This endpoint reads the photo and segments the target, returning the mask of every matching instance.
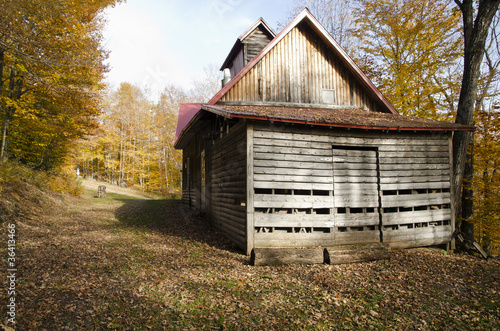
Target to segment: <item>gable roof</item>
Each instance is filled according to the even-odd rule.
[[[245,32],[239,36],[225,60],[220,69],[221,71],[228,66],[237,54],[242,42],[253,32],[260,27],[271,36],[271,39],[275,38],[276,34],[274,30],[268,25],[261,16],[250,28],[248,28]]]
[[[399,114],[390,103],[374,85],[370,80],[359,68],[354,62],[310,12],[306,7],[301,13],[266,46],[239,72],[209,101],[208,105],[214,105],[241,79],[265,56],[296,27],[302,22],[306,22],[323,41],[337,54],[339,58],[347,68],[359,81],[376,101],[382,106],[384,111],[393,114]]]

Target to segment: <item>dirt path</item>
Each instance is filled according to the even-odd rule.
[[[137,199],[136,195],[109,195],[103,199],[96,198],[94,193],[87,191],[85,196],[78,198],[67,197],[44,208],[40,214],[20,217],[17,223],[18,245],[15,252],[19,262],[16,289],[16,330],[240,330],[244,329],[263,330],[422,329],[454,330],[459,329],[500,329],[500,268],[497,262],[483,261],[466,255],[445,255],[439,251],[422,249],[394,252],[389,260],[338,266],[322,265],[299,265],[275,267],[254,267],[248,264],[248,259],[203,219],[193,215],[181,207],[179,201]],[[6,291],[2,288],[0,314],[7,317]],[[109,193],[131,194],[128,189],[110,187]],[[1,268],[0,277],[6,280],[5,269]],[[7,250],[2,247],[1,255],[5,256]]]
[[[153,199],[151,196],[133,189],[129,188],[125,188],[105,182],[102,182],[94,180],[89,180],[82,178],[81,180],[84,188],[95,191],[97,195],[98,185],[106,185],[106,193],[113,193],[130,196],[142,199],[148,200]]]

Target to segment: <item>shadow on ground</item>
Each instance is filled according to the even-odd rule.
[[[194,214],[184,206],[180,200],[148,200],[121,198],[115,198],[125,203],[124,205],[117,209],[115,215],[117,219],[123,226],[132,228],[145,229],[158,233],[177,237],[182,240],[187,240],[200,242],[216,248],[240,254],[245,254],[235,244],[230,241],[219,231],[212,226],[207,219]]]

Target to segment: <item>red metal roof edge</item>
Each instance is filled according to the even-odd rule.
[[[254,120],[273,121],[287,123],[329,127],[347,128],[371,130],[394,131],[474,131],[474,127],[454,128],[433,127],[428,128],[414,127],[388,126],[372,126],[348,124],[338,124],[312,121],[268,116],[249,115],[245,113],[230,111],[212,105],[202,104],[202,109],[227,118],[237,118]]]
[[[202,103],[181,103],[179,106],[179,111],[175,137],[174,142],[174,148],[184,135],[185,129],[189,127],[195,120],[200,112],[202,108]]]
[[[315,27],[316,31],[324,37],[339,54],[346,64],[362,81],[387,108],[391,114],[399,114],[396,110],[355,63],[352,59],[340,46],[312,14],[306,7],[295,19],[294,19],[266,46],[239,72],[218,92],[214,96],[208,103],[210,105],[215,105],[220,99],[225,94],[252,68],[275,46],[294,28],[303,20],[307,18],[311,24]]]
[[[244,39],[260,25],[262,24],[267,31],[271,34],[273,38],[276,37],[276,33],[267,23],[261,16],[254,24],[238,37],[225,60],[222,65],[220,69],[221,71],[225,69],[227,65],[233,57],[236,50]]]

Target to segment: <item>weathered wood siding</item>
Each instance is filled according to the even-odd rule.
[[[352,76],[336,54],[326,44],[309,26],[305,21],[293,29],[221,98],[221,102],[254,103],[262,102],[267,104],[280,103],[323,105],[339,106],[360,108],[374,111],[378,111],[378,106],[369,95],[366,89]]]
[[[246,63],[244,61],[244,49],[242,48],[233,61],[230,67],[231,77],[233,77],[244,67]]]
[[[198,171],[195,162],[199,157],[197,147],[198,143],[196,138],[183,150],[182,192],[182,201],[191,208],[196,208],[197,202],[199,199],[199,190],[195,189],[197,188]]]
[[[257,28],[243,40],[245,47],[245,65],[256,56],[273,38],[262,26],[260,26]]]
[[[211,218],[214,225],[221,230],[234,242],[241,248],[246,250],[246,159],[247,152],[246,139],[246,122],[240,122],[224,132],[222,138],[215,140],[212,147],[211,186]]]
[[[211,180],[210,176],[211,168],[211,145],[203,136],[209,134],[211,122],[207,120],[199,122],[198,129],[199,131],[195,134],[183,150],[182,177],[182,201],[191,208],[206,214],[210,214],[210,209],[211,205],[207,202],[211,199],[210,192]]]
[[[452,215],[450,207],[450,183],[449,134],[415,133],[388,133],[322,129],[291,126],[274,126],[267,124],[255,124],[253,133],[254,247],[300,247],[329,246],[378,242],[382,241],[398,247],[410,247],[447,243],[452,233]]]
[[[235,57],[231,65],[230,64],[231,76],[233,77],[251,60],[270,42],[273,38],[261,25],[252,32],[242,41],[241,48],[237,55]]]

